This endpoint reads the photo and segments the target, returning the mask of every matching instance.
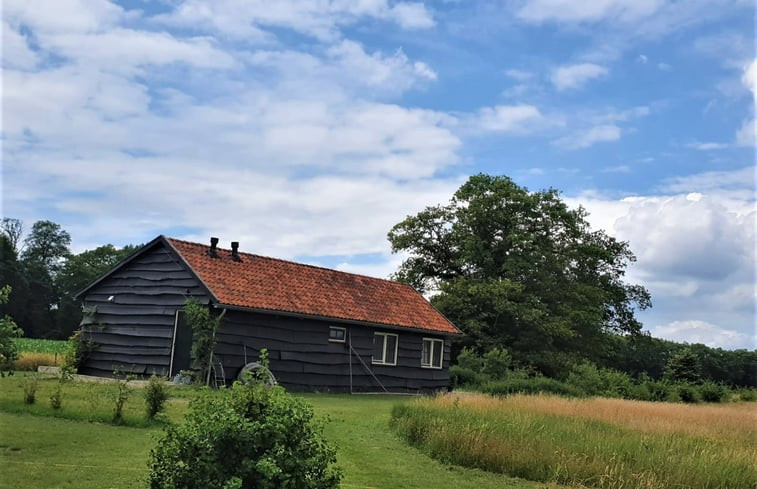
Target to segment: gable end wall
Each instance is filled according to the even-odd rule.
[[[142,375],[167,374],[169,367],[175,312],[183,307],[189,296],[204,302],[208,300],[205,290],[173,252],[159,243],[107,277],[90,290],[83,299],[85,305],[98,307],[95,317],[97,324],[83,327],[84,337],[94,342],[95,346],[78,373],[87,375],[112,376],[115,369]]]

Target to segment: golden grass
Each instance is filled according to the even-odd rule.
[[[30,371],[36,371],[39,366],[59,366],[62,362],[63,358],[63,354],[47,353],[43,353],[21,352],[19,358],[14,363],[14,368],[17,370]]]
[[[705,489],[757,488],[757,403],[697,406],[605,399],[567,399],[545,395],[498,398],[477,394],[448,394],[394,407],[392,418],[393,426],[404,439],[443,461],[537,481],[611,489],[666,489],[670,487]]]
[[[748,440],[757,440],[757,403],[737,403],[698,405],[637,401],[603,398],[581,399],[569,399],[547,395],[515,395],[502,399],[484,395],[468,395],[461,397],[451,393],[437,399],[438,404],[450,406],[456,403],[478,412],[499,412],[509,410],[602,421],[652,434],[667,434],[680,433],[708,438],[731,438],[735,437]]]

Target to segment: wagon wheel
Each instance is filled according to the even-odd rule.
[[[252,362],[243,366],[237,377],[240,381],[246,384],[258,380],[267,386],[270,387],[277,385],[276,379],[272,372],[266,367],[256,362]]]

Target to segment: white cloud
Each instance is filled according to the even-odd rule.
[[[579,88],[589,81],[593,79],[602,77],[608,74],[608,70],[601,66],[591,63],[583,63],[579,64],[558,67],[552,71],[551,80],[555,87],[560,91]]]
[[[419,2],[402,2],[396,4],[389,9],[389,17],[393,18],[402,27],[406,29],[423,29],[432,27],[435,23],[431,14],[426,8],[424,4]]]
[[[641,318],[653,334],[679,341],[701,341],[713,346],[753,348],[755,316],[755,247],[757,210],[754,187],[754,168],[748,167],[734,172],[710,172],[671,179],[658,195],[646,195],[614,199],[594,193],[587,193],[567,200],[572,206],[583,205],[589,213],[588,219],[594,229],[603,229],[618,239],[628,242],[638,260],[628,268],[627,281],[647,286],[652,295],[653,309],[639,313]],[[702,332],[703,328],[690,328],[690,321],[712,324],[711,336],[694,339],[696,331]],[[677,327],[666,328],[661,326],[673,324]]]
[[[608,124],[593,127],[581,132],[555,140],[553,144],[566,149],[580,149],[589,147],[597,143],[604,142],[611,142],[619,140],[621,136],[621,129],[617,126],[613,124]]]
[[[499,106],[481,108],[473,125],[481,130],[489,132],[508,132],[512,133],[527,132],[543,121],[544,118],[537,107],[530,105],[519,105],[511,106],[497,105]]]
[[[322,40],[337,40],[340,36],[340,27],[352,24],[362,18],[372,18],[395,22],[403,29],[423,29],[434,25],[432,14],[421,3],[409,2],[399,2],[390,7],[386,0],[376,0],[357,2],[346,2],[338,0],[327,0],[323,2],[306,2],[293,0],[270,2],[251,0],[241,3],[235,0],[217,0],[213,2],[205,2],[201,0],[189,0],[182,3],[171,13],[158,16],[155,20],[166,25],[181,26],[218,34],[247,42],[271,42],[273,36],[265,29],[273,27],[284,28]]]
[[[652,336],[667,338],[674,338],[679,341],[686,342],[692,344],[698,343],[717,346],[727,349],[745,348],[752,349],[757,348],[757,337],[753,334],[743,333],[698,320],[684,320],[682,321],[675,321],[668,324],[657,326],[651,329]]]
[[[58,33],[76,32],[85,33],[95,33],[114,26],[126,16],[126,12],[120,7],[107,0],[56,0],[43,5],[25,0],[5,0],[2,7],[4,20],[15,26],[22,24],[36,31]]]
[[[400,48],[392,56],[386,56],[379,52],[370,55],[366,53],[361,45],[353,41],[345,40],[327,49],[327,55],[337,61],[338,65],[337,69],[341,71],[346,78],[354,78],[362,80],[368,86],[386,87],[398,91],[403,91],[418,82],[423,80],[432,81],[436,79],[437,75],[429,66],[422,62],[411,62]]]
[[[729,145],[724,143],[710,142],[694,142],[686,144],[686,147],[697,150],[702,151],[708,151],[724,149],[729,147]]]
[[[581,2],[569,0],[526,0],[517,13],[518,17],[529,22],[544,22],[548,21],[565,22],[596,22],[606,20],[631,21],[650,16],[657,11],[663,2],[659,0],[596,0]]]

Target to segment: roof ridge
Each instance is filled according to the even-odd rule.
[[[239,251],[239,254],[275,261],[327,271],[341,273],[369,279],[376,280],[407,287],[415,291],[415,289],[409,284],[388,279],[371,276],[353,272],[338,270],[322,266],[304,263],[252,253]],[[202,243],[175,238],[167,237],[168,240],[173,241],[177,241],[189,244],[210,248],[210,246]],[[231,252],[231,249],[227,248],[217,247],[217,249]]]

